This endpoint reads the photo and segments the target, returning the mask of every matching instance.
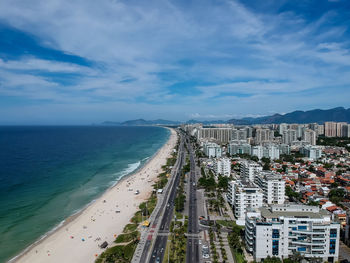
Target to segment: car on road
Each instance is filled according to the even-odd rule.
[[[203,258],[206,259],[210,258],[210,255],[208,254],[203,254]]]
[[[158,257],[157,256],[156,263],[160,263],[160,258]]]
[[[202,251],[203,255],[208,254],[209,254],[209,249],[208,245],[203,244],[202,247]]]

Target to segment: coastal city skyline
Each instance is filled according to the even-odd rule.
[[[0,263],[289,263],[350,263],[350,0],[29,0],[0,0]]]
[[[340,0],[304,1],[209,1],[151,1],[146,4],[141,1],[100,1],[96,3],[89,1],[50,1],[46,3],[3,0],[0,9],[0,124],[84,124],[97,123],[107,120],[120,121],[139,118],[152,119],[188,120],[194,118],[210,118],[221,119],[262,116],[299,110],[324,109],[341,106],[348,107],[349,88],[349,1]]]

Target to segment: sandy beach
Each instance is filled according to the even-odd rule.
[[[32,263],[49,262],[94,262],[96,255],[101,254],[104,250],[98,247],[106,240],[111,245],[115,239],[115,236],[121,234],[125,225],[129,223],[131,218],[138,209],[139,204],[146,200],[150,195],[153,189],[153,185],[161,171],[161,167],[166,164],[166,160],[172,152],[177,140],[177,136],[175,131],[171,129],[171,135],[167,142],[142,169],[118,182],[115,186],[109,189],[98,199],[77,215],[67,219],[63,225],[54,232],[32,246],[21,255],[10,262],[28,262]],[[141,192],[137,195],[133,194],[137,190]]]

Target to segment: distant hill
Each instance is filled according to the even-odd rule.
[[[107,125],[126,126],[136,126],[155,125],[177,125],[181,123],[179,122],[173,121],[160,119],[154,120],[147,120],[141,119],[137,119],[135,120],[130,120],[123,122],[116,122],[106,121],[101,124],[103,125]]]
[[[100,124],[103,125],[118,126],[122,124],[119,122],[106,121]]]
[[[331,109],[325,110],[318,109],[307,111],[296,111],[289,113],[281,115],[282,114],[276,114],[269,116],[260,117],[256,118],[252,118],[232,119],[227,121],[219,120],[204,121],[194,120],[190,120],[186,122],[186,124],[201,123],[204,125],[214,124],[227,123],[238,125],[266,124],[295,123],[323,123],[327,121],[346,122],[350,123],[350,108],[346,110],[343,106]],[[130,120],[123,122],[116,122],[106,121],[101,124],[104,125],[132,126],[158,125],[179,125],[184,122],[176,121],[165,120],[161,119],[153,120],[135,119],[137,120]]]
[[[350,108],[346,109],[342,107],[338,107],[332,109],[324,110],[318,109],[307,111],[296,111],[282,115],[281,114],[277,114],[270,116],[255,118],[231,119],[226,122],[238,125],[263,124],[268,124],[275,123],[273,124],[288,123],[323,123],[327,121],[346,122],[350,122]]]
[[[205,125],[214,124],[219,124],[226,123],[226,121],[220,120],[205,121],[193,120],[194,119],[187,121],[186,124],[190,124],[201,123]]]

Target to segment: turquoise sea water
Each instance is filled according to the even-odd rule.
[[[64,127],[0,127],[0,262],[5,262],[16,255],[58,225],[66,218],[75,213],[102,194],[106,189],[116,183],[120,178],[142,166],[168,139],[170,132],[166,129],[158,127],[102,127],[98,126],[82,127]]]

